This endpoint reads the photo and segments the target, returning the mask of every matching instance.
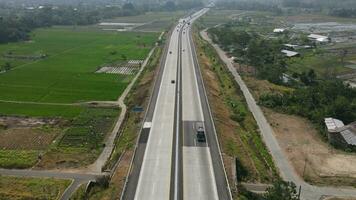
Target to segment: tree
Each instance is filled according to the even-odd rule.
[[[133,4],[131,3],[125,3],[122,8],[125,10],[134,10],[135,8]]]
[[[242,164],[240,160],[237,158],[235,158],[236,175],[236,181],[240,182],[248,175],[248,171],[246,169]]]
[[[267,190],[267,192],[264,196],[266,200],[299,200],[296,188],[296,185],[292,182],[286,182],[282,180],[279,180],[275,182],[271,188],[270,186]]]
[[[164,6],[165,9],[171,11],[177,10],[176,9],[176,4],[172,1],[167,1]]]
[[[312,69],[310,69],[308,73],[304,72],[303,71],[300,75],[300,79],[302,83],[303,82],[305,85],[309,86],[312,85],[316,83],[316,74],[314,70]]]

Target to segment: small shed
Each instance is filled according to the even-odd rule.
[[[284,46],[291,49],[295,49],[299,47],[299,45],[291,44],[283,44],[283,46]]]
[[[351,147],[356,147],[356,122],[351,123],[347,125],[343,125],[345,124],[340,120],[332,118],[325,118],[324,120],[328,133],[328,138],[330,143],[335,145],[336,146],[344,148]]]
[[[330,42],[330,38],[327,36],[320,35],[316,34],[310,34],[309,36],[308,34],[308,38],[311,40],[322,43],[329,42]]]
[[[285,56],[290,57],[296,57],[301,55],[297,52],[288,50],[283,50],[281,51],[284,55],[285,53]]]
[[[281,28],[275,28],[273,31],[273,33],[284,33],[286,30],[287,29]]]

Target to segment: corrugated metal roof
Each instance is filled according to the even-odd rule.
[[[281,52],[285,54],[287,57],[291,57],[299,55],[299,53],[297,52],[286,50],[282,50]]]
[[[351,145],[356,145],[356,133],[355,133],[351,130],[350,129],[346,129],[346,130],[340,132],[340,133],[348,144]]]
[[[281,28],[277,28],[272,31],[275,33],[282,33],[286,30],[282,28]]]
[[[317,39],[328,39],[328,37],[326,36],[315,34],[311,34],[307,36],[310,38]]]
[[[332,118],[325,118],[324,120],[328,130],[335,130],[336,128],[340,128],[344,126],[344,123],[340,120]]]

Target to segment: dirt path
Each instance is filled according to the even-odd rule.
[[[107,160],[109,159],[112,152],[115,146],[114,142],[116,137],[125,118],[127,110],[127,107],[124,101],[126,97],[131,90],[136,81],[141,74],[148,62],[153,53],[156,48],[155,46],[149,53],[149,54],[143,63],[141,68],[122,94],[117,101],[118,104],[121,109],[120,116],[119,116],[113,129],[109,136],[107,137],[105,143],[105,147],[100,155],[96,161],[92,164],[87,167],[88,171],[96,173],[100,173]]]
[[[304,176],[305,179],[312,183],[323,185],[329,184],[334,185],[355,185],[356,175],[356,155],[337,150],[322,140],[318,132],[311,123],[301,117],[288,115],[275,112],[269,109],[263,109],[266,116],[274,131],[274,133],[282,148],[283,149],[296,170],[299,176]]]
[[[109,158],[114,148],[114,142],[117,135],[125,117],[127,111],[127,107],[124,102],[125,98],[129,93],[138,78],[144,69],[153,53],[156,48],[155,46],[149,53],[147,57],[143,63],[141,68],[122,94],[117,101],[99,101],[69,104],[55,103],[28,102],[14,101],[4,101],[0,100],[0,102],[37,104],[52,105],[83,105],[85,104],[97,106],[108,105],[112,105],[119,106],[121,109],[120,115],[112,131],[105,140],[105,147],[100,155],[96,161],[92,164],[85,168],[79,169],[70,169],[66,170],[64,169],[57,171],[48,171],[44,170],[39,171],[30,169],[24,170],[0,169],[0,175],[22,176],[39,177],[56,177],[71,179],[73,180],[72,184],[67,188],[61,199],[64,200],[68,199],[78,186],[83,183],[87,182],[90,180],[95,180],[96,177],[104,174],[101,169]]]
[[[309,200],[314,200],[319,199],[325,196],[352,197],[356,197],[356,189],[349,188],[327,187],[319,187],[311,185],[299,177],[295,170],[292,166],[277,140],[270,125],[266,119],[260,107],[257,105],[255,100],[247,87],[245,83],[237,72],[230,59],[227,57],[225,52],[217,45],[212,42],[205,30],[200,33],[201,37],[210,43],[215,49],[218,54],[229,70],[232,74],[235,80],[240,87],[245,97],[247,103],[250,110],[253,114],[256,121],[260,129],[263,138],[266,145],[270,151],[283,179],[287,181],[292,181],[298,186],[300,186],[302,191],[301,194],[302,199]]]

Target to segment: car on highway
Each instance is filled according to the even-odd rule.
[[[195,123],[196,138],[198,142],[202,142],[205,143],[206,141],[205,132],[204,123],[200,121]]]

